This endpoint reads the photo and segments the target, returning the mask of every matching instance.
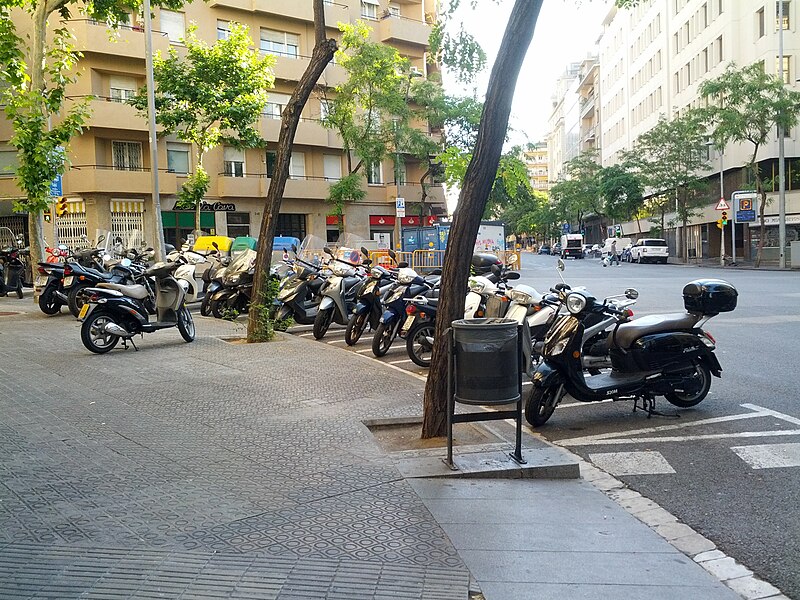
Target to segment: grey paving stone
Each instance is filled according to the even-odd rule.
[[[565,600],[641,600],[645,598],[651,600],[699,599],[706,600],[739,600],[738,596],[721,585],[712,587],[706,586],[699,588],[687,586],[671,585],[661,586],[605,584],[601,585],[572,584],[534,583],[521,585],[497,582],[482,584],[485,600]]]

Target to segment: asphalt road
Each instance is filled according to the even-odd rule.
[[[584,285],[598,297],[635,287],[641,293],[634,310],[637,315],[683,311],[681,291],[684,284],[696,278],[722,278],[735,285],[740,294],[736,311],[713,318],[706,327],[718,341],[718,356],[724,371],[721,379],[714,379],[709,397],[693,409],[681,411],[679,419],[655,417],[648,420],[643,412],[633,413],[631,403],[578,404],[567,397],[539,433],[549,440],[563,446],[611,472],[634,489],[653,500],[793,598],[800,598],[800,516],[795,499],[800,498],[800,363],[797,343],[800,336],[800,273],[707,268],[672,265],[626,265],[603,268],[597,260],[568,260],[564,276],[571,285]],[[523,255],[522,282],[544,290],[558,280],[554,257],[527,255]],[[667,414],[677,411],[661,398],[657,407]],[[730,419],[710,423],[721,416]]]

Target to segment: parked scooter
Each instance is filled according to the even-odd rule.
[[[712,316],[735,309],[738,295],[735,287],[722,280],[695,280],[686,285],[683,290],[685,313],[647,316],[630,322],[628,310],[620,310],[606,301],[601,302],[585,291],[566,290],[562,292],[569,314],[559,318],[547,334],[542,351],[543,359],[532,378],[534,384],[526,401],[526,418],[532,426],[540,426],[546,423],[565,393],[582,402],[631,399],[650,415],[659,414],[655,409],[655,396],[663,396],[672,404],[681,408],[692,407],[701,402],[709,392],[712,374],[720,378],[722,369],[715,354],[716,342],[702,327]],[[582,360],[586,332],[585,318],[592,314],[617,319],[618,323],[607,337],[612,367],[610,371],[586,377]],[[628,290],[629,297],[639,295],[633,290]]]
[[[283,271],[279,291],[273,305],[274,317],[276,321],[282,321],[291,317],[297,324],[308,325],[314,323],[321,298],[319,294],[326,280],[320,259],[325,245],[324,241],[317,237],[309,235],[305,237],[299,249],[292,242],[291,249],[295,259],[289,259],[288,248],[283,248],[284,254],[284,264],[292,269],[276,267],[276,276],[280,276],[280,271]]]
[[[195,326],[191,315],[185,305],[185,290],[172,275],[182,261],[167,263],[157,263],[143,273],[155,279],[156,321],[150,321],[144,301],[150,296],[144,285],[125,285],[101,282],[97,287],[86,289],[91,294],[88,301],[82,308],[78,319],[83,322],[81,328],[81,339],[85,347],[92,352],[102,354],[114,348],[121,339],[126,349],[128,340],[137,349],[132,340],[133,335],[148,333],[176,326],[184,340],[189,343],[195,339]]]
[[[222,281],[222,287],[211,294],[210,309],[213,316],[222,319],[226,311],[235,311],[240,314],[248,310],[252,291],[254,266],[257,252],[247,249],[237,256],[226,269]]]
[[[361,257],[357,251],[345,246],[339,248],[337,257],[330,248],[325,247],[324,252],[331,258],[330,267],[332,274],[325,282],[320,291],[321,300],[315,318],[313,328],[313,335],[315,339],[323,339],[333,321],[342,325],[347,325],[350,315],[355,308],[355,304],[358,293],[365,283],[365,270],[358,261]],[[352,260],[345,260],[342,256],[347,256]]]
[[[383,312],[381,298],[393,283],[394,279],[391,272],[384,267],[377,265],[371,268],[369,277],[357,294],[355,309],[349,318],[345,334],[345,341],[347,345],[351,346],[356,344],[368,325],[374,331],[378,326]],[[368,255],[366,248],[361,247],[362,254]],[[391,257],[395,254],[391,251]]]
[[[5,296],[10,293],[15,292],[19,299],[23,299],[23,289],[26,267],[26,256],[28,256],[28,249],[25,248],[21,236],[14,240],[15,246],[10,246],[0,248],[0,296]]]

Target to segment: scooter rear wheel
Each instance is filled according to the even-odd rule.
[[[55,293],[55,288],[48,286],[42,292],[38,299],[38,306],[43,313],[49,315],[54,315],[60,313],[62,304],[58,299]]]
[[[211,300],[210,305],[211,314],[216,318],[221,320],[223,317],[223,311],[226,307],[226,303],[224,299],[222,300]]]
[[[525,407],[525,418],[532,427],[538,427],[544,425],[552,415],[560,399],[559,392],[561,386],[542,388],[533,386],[526,400]]]
[[[72,287],[68,295],[68,307],[73,316],[77,318],[84,303],[83,294],[83,290],[91,286],[87,283],[81,283],[83,284],[78,284]]]
[[[680,408],[689,408],[698,404],[706,397],[710,390],[711,382],[711,373],[707,366],[703,364],[696,364],[694,372],[685,383],[691,386],[694,391],[687,393],[680,393],[676,392],[665,395],[666,400],[672,404]]]
[[[419,366],[426,368],[430,367],[433,347],[433,341],[435,326],[434,322],[424,322],[413,327],[406,335],[406,348],[410,359]]]
[[[200,312],[201,316],[207,316],[211,315],[211,301],[210,294],[206,294],[203,299],[201,303]]]
[[[101,312],[93,312],[83,323],[81,327],[81,338],[82,342],[87,349],[94,353],[99,354],[107,353],[115,347],[120,339],[119,336],[111,334],[105,331],[105,326],[110,323],[114,323],[114,319],[108,314]]]
[[[182,337],[187,343],[192,342],[195,338],[195,326],[191,314],[186,306],[183,306],[178,313],[177,327]]]
[[[348,322],[345,334],[345,341],[348,346],[352,346],[356,344],[365,330],[368,322],[369,315],[366,313],[358,313],[351,316]]]

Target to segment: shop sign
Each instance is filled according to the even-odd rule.
[[[234,203],[230,203],[216,202],[212,203],[204,202],[200,202],[200,210],[203,211],[226,212],[236,212],[236,206]]]

